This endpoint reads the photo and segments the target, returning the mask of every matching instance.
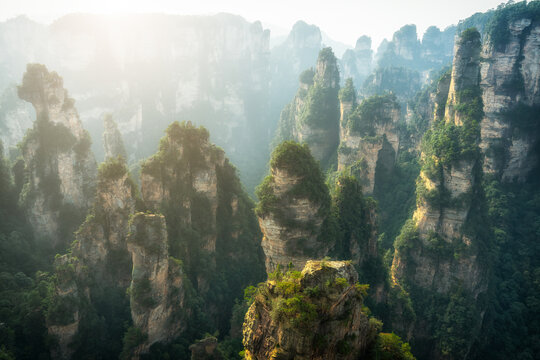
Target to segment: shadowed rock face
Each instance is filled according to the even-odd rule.
[[[375,186],[376,170],[378,166],[388,169],[392,169],[399,149],[399,142],[398,123],[400,119],[400,108],[394,97],[388,96],[369,98],[355,108],[351,102],[341,101],[341,112],[340,129],[341,137],[338,152],[338,170],[342,171],[350,167],[358,177],[366,194],[372,194]],[[375,111],[366,115],[361,108],[378,107]],[[362,127],[362,131],[357,130]]]
[[[485,156],[483,167],[484,173],[491,174],[501,177],[503,181],[524,181],[530,171],[538,161],[533,151],[538,135],[538,129],[523,127],[537,122],[540,104],[540,23],[527,18],[523,18],[507,23],[507,29],[510,35],[505,46],[497,46],[488,35],[482,49],[482,57],[491,60],[482,62],[480,72],[485,116],[481,123],[481,141],[480,146]]]
[[[168,222],[178,222],[188,227],[192,226],[194,221],[198,221],[201,213],[205,216],[204,227],[204,234],[194,247],[187,246],[180,251],[188,264],[193,260],[190,254],[202,251],[213,259],[211,266],[215,266],[215,256],[217,233],[216,228],[218,201],[218,171],[225,163],[224,152],[208,141],[208,132],[201,128],[195,128],[191,124],[184,126],[174,122],[169,129],[163,143],[163,151],[160,155],[149,159],[145,164],[141,172],[141,190],[144,201],[153,210],[166,212]],[[207,288],[206,279],[201,278],[197,280],[201,291]],[[197,200],[200,207],[195,209]]]
[[[442,165],[441,176],[428,175],[423,169],[417,182],[428,191],[441,191],[447,194],[450,201],[445,201],[442,206],[435,205],[421,197],[417,202],[417,208],[413,216],[413,222],[421,242],[420,249],[412,249],[412,259],[409,263],[398,256],[394,258],[393,271],[396,278],[405,277],[407,282],[414,283],[421,287],[432,288],[439,293],[447,293],[456,278],[461,280],[465,288],[473,293],[475,297],[487,287],[483,271],[477,262],[475,254],[463,257],[457,261],[453,259],[449,260],[431,259],[427,252],[423,253],[422,246],[429,247],[428,243],[434,234],[448,244],[458,239],[465,247],[469,247],[472,240],[463,234],[463,228],[472,205],[470,201],[476,179],[473,171],[477,159],[459,159],[449,164]],[[439,120],[459,126],[463,126],[463,120],[460,113],[454,109],[458,103],[459,94],[465,90],[477,89],[479,84],[479,59],[480,41],[479,36],[472,40],[460,39],[456,44],[452,76],[445,114],[445,120]],[[407,278],[406,272],[409,266],[413,266],[415,271],[412,279]],[[422,153],[422,157],[428,156]]]
[[[72,99],[68,97],[67,91],[63,87],[62,78],[54,72],[49,72],[45,66],[38,64],[29,64],[18,91],[19,97],[31,103],[35,109],[37,116],[34,128],[29,131],[22,145],[22,152],[28,176],[22,196],[28,212],[30,222],[39,238],[49,239],[53,245],[65,244],[70,238],[63,239],[62,236],[68,234],[78,226],[77,221],[67,225],[62,223],[66,211],[82,218],[92,203],[96,176],[96,163],[90,148],[91,141],[88,134],[83,128]]]
[[[184,306],[184,297],[183,273],[179,264],[169,256],[165,218],[161,215],[137,213],[132,220],[128,242],[128,249],[131,254],[133,266],[130,290],[130,297],[131,313],[134,325],[148,336],[146,341],[135,349],[136,359],[140,353],[146,352],[153,343],[166,341],[174,339],[186,326],[185,320],[186,310]]]
[[[285,359],[355,359],[363,355],[376,338],[378,330],[376,323],[371,321],[362,308],[362,297],[356,284],[358,276],[351,263],[339,261],[308,261],[299,276],[291,278],[287,275],[280,279],[267,281],[260,289],[246,315],[243,328],[243,343],[246,350],[246,359],[257,360],[276,358]],[[287,315],[281,313],[283,304],[289,296],[308,293],[309,289],[318,289],[319,295],[306,295],[302,300],[308,308],[300,310],[306,312],[304,320],[298,320],[294,310]],[[291,284],[294,294],[284,295],[281,291],[281,282]],[[350,347],[350,352],[344,354],[339,348],[346,342]],[[324,338],[324,345],[319,344]]]
[[[133,183],[129,178],[127,170],[124,164],[119,162],[113,162],[102,165],[98,178],[98,188],[93,209],[76,234],[76,239],[71,248],[71,254],[60,256],[55,262],[56,281],[54,301],[74,305],[63,310],[65,316],[70,317],[69,321],[52,318],[47,319],[48,333],[58,338],[58,348],[53,349],[53,357],[60,359],[67,359],[72,357],[72,351],[69,346],[79,330],[82,314],[88,311],[95,288],[91,287],[90,283],[99,284],[101,288],[118,289],[124,294],[131,282],[132,266],[126,243],[129,231],[128,223],[130,216],[135,213],[135,196],[136,190]]]
[[[440,297],[443,311],[457,291],[463,291],[470,304],[479,307],[470,324],[471,335],[480,328],[485,305],[482,301],[482,295],[487,289],[488,270],[486,262],[482,260],[481,245],[482,239],[480,233],[466,230],[466,225],[470,223],[470,213],[475,205],[472,199],[477,199],[475,187],[478,181],[476,169],[479,165],[479,150],[477,146],[479,139],[467,137],[464,129],[478,127],[478,119],[472,116],[481,117],[481,92],[479,86],[479,72],[480,34],[475,30],[464,34],[456,43],[453,67],[444,119],[436,117],[431,130],[434,134],[441,131],[454,131],[454,136],[466,144],[453,159],[445,158],[449,143],[438,143],[428,136],[423,139],[429,142],[421,154],[422,170],[417,181],[417,207],[410,222],[403,227],[400,242],[396,241],[396,247],[392,267],[393,283],[413,293],[415,312],[420,315],[407,331],[417,341],[427,341],[424,355],[434,359],[445,358],[442,354],[437,340],[429,340],[432,324],[426,321],[424,310],[420,305],[419,295]],[[466,345],[465,352],[472,344],[472,338]],[[481,224],[474,224],[476,229]],[[436,149],[435,153],[430,146]]]

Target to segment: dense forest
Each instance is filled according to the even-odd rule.
[[[405,25],[373,53],[369,36],[359,37],[356,47],[341,54],[323,43],[320,28],[299,21],[281,44],[268,49],[268,30],[234,15],[183,17],[139,16],[143,26],[156,26],[151,34],[173,47],[201,41],[193,53],[167,56],[156,48],[155,77],[143,59],[133,59],[121,73],[108,68],[96,79],[88,76],[98,65],[91,61],[87,68],[66,67],[46,54],[72,25],[83,33],[100,25],[95,16],[67,15],[36,39],[28,32],[29,43],[48,42],[34,62],[8,37],[10,26],[38,26],[19,18],[0,24],[0,38],[8,51],[0,71],[0,277],[0,359],[446,359],[540,359],[540,55],[540,1],[522,1],[475,14],[444,30],[431,26],[419,40],[415,25]],[[221,31],[231,44],[226,48],[214,35]],[[109,90],[121,82],[126,88],[119,94]],[[193,70],[184,75],[177,68]]]

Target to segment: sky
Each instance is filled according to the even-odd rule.
[[[189,1],[181,0],[0,0],[0,22],[23,14],[41,23],[48,23],[65,14],[75,12],[106,14],[144,13],[195,14],[211,14],[226,12],[240,15],[250,21],[260,20],[267,27],[272,27],[275,36],[288,32],[294,23],[299,20],[316,25],[333,39],[349,45],[354,45],[358,37],[365,34],[372,37],[374,49],[385,38],[390,39],[395,31],[405,24],[416,24],[420,38],[428,26],[435,25],[442,29],[477,12],[482,12],[497,6],[503,0],[323,0],[193,0]]]

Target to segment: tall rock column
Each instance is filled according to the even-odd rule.
[[[183,262],[186,277],[194,287],[196,293],[205,304],[205,313],[209,315],[221,332],[227,331],[234,299],[241,295],[243,288],[250,284],[258,282],[264,277],[263,256],[260,244],[261,235],[252,209],[253,204],[243,190],[234,167],[230,163],[223,151],[210,142],[208,131],[202,127],[196,127],[189,123],[174,122],[170,125],[161,141],[159,151],[144,163],[141,170],[141,190],[145,206],[149,209],[164,215],[166,220],[169,254]]]
[[[261,229],[263,233],[262,247],[266,257],[266,266],[267,274],[275,271],[278,265],[286,268],[291,262],[295,269],[301,269],[309,259],[325,257],[332,246],[335,238],[330,230],[325,228],[330,208],[330,197],[321,172],[319,166],[311,155],[308,146],[289,141],[281,144],[274,150],[272,156],[270,173],[256,191],[260,201],[256,209]]]
[[[336,59],[330,47],[320,51],[315,70],[308,70],[300,75],[300,87],[295,98],[292,103],[286,106],[281,115],[278,133],[278,140],[294,140],[308,145],[315,159],[321,162],[323,168],[327,166],[335,153],[339,140],[339,120],[340,114],[338,97],[339,87],[339,72]]]
[[[94,311],[91,298],[107,289],[124,295],[131,282],[131,258],[127,250],[127,239],[129,231],[128,220],[135,212],[136,188],[129,176],[126,166],[118,160],[110,160],[99,168],[97,191],[94,205],[85,222],[81,225],[76,234],[76,240],[72,244],[70,253],[59,257],[55,260],[55,287],[47,317],[48,333],[58,339],[58,347],[52,349],[53,358],[66,359],[73,358],[72,350],[69,346],[81,327],[80,323],[86,321],[88,315]],[[115,313],[114,317],[121,318],[122,314]],[[122,304],[112,304],[112,309]]]
[[[70,235],[82,221],[93,200],[97,168],[94,157],[90,149],[91,141],[89,135],[83,128],[74,103],[63,86],[62,78],[56,72],[49,72],[43,64],[29,64],[22,83],[17,90],[20,98],[29,102],[34,106],[37,116],[33,129],[29,130],[21,145],[27,176],[21,195],[21,202],[25,204],[30,222],[38,238],[49,239],[53,246],[64,245],[69,241]]]
[[[223,151],[208,142],[209,135],[205,128],[196,128],[190,124],[173,123],[167,130],[167,134],[160,147],[160,152],[145,163],[141,171],[141,187],[143,198],[149,208],[160,211],[165,215],[168,223],[176,225],[170,227],[171,250],[174,255],[184,261],[194,282],[203,293],[208,289],[207,277],[195,271],[203,260],[208,262],[205,270],[209,274],[215,266],[215,253],[217,236],[216,225],[216,217],[218,205],[218,168],[224,165],[225,159]],[[182,233],[188,231],[188,236]]]
[[[393,283],[409,292],[416,315],[416,321],[406,330],[418,342],[426,342],[420,353],[430,358],[445,358],[443,354],[453,354],[453,358],[465,358],[481,324],[484,307],[481,294],[487,291],[487,264],[482,260],[484,240],[480,226],[482,198],[477,187],[480,156],[478,145],[480,138],[479,122],[483,115],[481,92],[479,85],[480,35],[476,29],[467,29],[456,42],[451,84],[444,119],[436,119],[432,127],[423,138],[421,159],[422,169],[417,184],[417,207],[412,219],[406,223],[396,241],[392,271]],[[457,306],[464,307],[460,315],[434,319],[430,318],[432,313],[443,314]]]

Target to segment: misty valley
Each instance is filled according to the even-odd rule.
[[[298,20],[285,38],[273,37],[261,22],[230,14],[205,15],[137,14],[126,15],[68,14],[45,26],[22,15],[0,23],[0,356],[1,360],[28,359],[357,360],[540,359],[540,1],[509,2],[491,10],[476,13],[443,30],[431,25],[419,39],[416,25],[404,25],[372,51],[372,38],[361,35],[353,49],[328,37],[319,27]]]

